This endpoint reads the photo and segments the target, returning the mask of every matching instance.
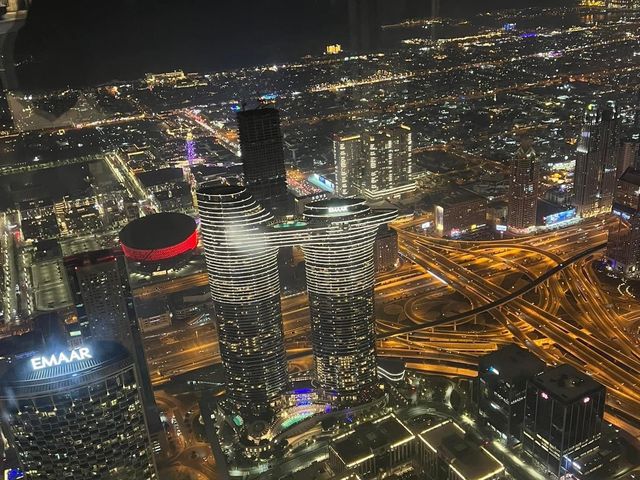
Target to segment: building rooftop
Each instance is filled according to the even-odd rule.
[[[465,438],[466,432],[450,419],[426,430],[419,435],[419,439],[430,447],[456,471],[460,477],[470,480],[490,479],[504,471],[504,466],[483,447],[476,445]]]
[[[353,467],[376,454],[378,450],[400,445],[416,438],[411,431],[393,415],[389,415],[373,422],[368,422],[358,426],[349,434],[333,442],[331,446],[342,461],[348,468]]]
[[[572,366],[567,364],[563,364],[533,378],[531,382],[539,389],[543,391],[548,395],[557,400],[567,403],[572,403],[581,399],[597,391],[606,388],[587,375],[579,371]]]
[[[207,182],[201,186],[198,190],[198,194],[213,196],[233,196],[243,194],[248,195],[246,188],[243,186],[221,185],[214,182]]]
[[[184,177],[183,169],[170,167],[171,168],[164,168],[156,170],[147,171],[138,173],[137,176],[142,184],[147,187],[156,186],[179,181],[183,181]]]
[[[445,206],[451,206],[471,202],[479,202],[483,201],[486,202],[485,198],[469,190],[462,188],[457,188],[452,190],[444,195],[438,200],[434,202],[436,205]]]
[[[640,170],[637,170],[632,167],[628,167],[625,171],[620,178],[620,182],[623,182],[640,187]]]
[[[132,360],[126,348],[117,343],[109,341],[96,341],[73,350],[63,347],[42,349],[20,360],[0,381],[2,388],[0,395],[4,397],[27,398],[36,397],[53,393],[59,393],[69,388],[76,388],[81,385],[100,381],[106,375],[113,374],[121,369],[132,365]]]
[[[163,249],[175,246],[180,244],[192,236],[196,231],[197,226],[195,220],[191,217],[185,214],[170,212],[164,212],[155,214],[144,216],[132,221],[122,229],[119,236],[121,244],[131,249],[145,250],[147,251]]]
[[[545,363],[538,359],[534,354],[515,345],[509,344],[480,358],[479,365],[479,374],[481,375],[487,372],[495,375],[499,378],[510,383],[523,382],[543,371],[545,367]]]

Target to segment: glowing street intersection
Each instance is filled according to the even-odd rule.
[[[640,351],[637,336],[640,317],[634,297],[594,269],[594,261],[601,257],[607,238],[607,220],[590,220],[559,230],[537,235],[497,241],[458,241],[429,237],[421,234],[419,220],[396,223],[403,263],[395,270],[377,277],[376,302],[380,356],[404,359],[410,368],[441,375],[473,377],[477,375],[477,358],[509,342],[523,345],[549,364],[569,363],[593,376],[609,390],[607,419],[638,438],[640,431],[634,424],[640,424]],[[162,384],[173,376],[220,361],[215,333],[211,328],[195,327],[162,339],[150,347],[149,357],[154,384]],[[283,298],[283,317],[291,366],[295,371],[310,368],[309,321],[308,303],[305,294]]]

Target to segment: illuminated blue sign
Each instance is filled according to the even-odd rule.
[[[300,389],[293,390],[295,395],[300,395],[309,394],[313,393],[313,390],[310,388],[302,388]]]
[[[529,38],[533,38],[537,37],[537,33],[533,32],[526,32],[520,35],[520,37],[524,39]]]
[[[490,366],[488,370],[491,373],[497,375],[499,375],[499,371],[495,368],[496,367]]]
[[[330,181],[327,177],[315,173],[308,177],[309,182],[327,192],[332,193],[335,191],[335,187],[334,183]]]
[[[616,209],[614,209],[613,212],[613,214],[620,217],[625,220],[630,220],[631,216],[630,214],[626,213]]]
[[[9,469],[4,471],[4,479],[7,480],[17,480],[24,479],[25,477],[23,472],[19,469]]]
[[[547,227],[553,225],[570,220],[576,217],[576,208],[571,208],[571,209],[553,214],[544,217],[544,222]]]

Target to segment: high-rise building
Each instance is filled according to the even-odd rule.
[[[526,231],[536,226],[537,205],[540,180],[540,165],[535,151],[532,146],[530,141],[524,141],[511,160],[507,226],[515,231]]]
[[[558,477],[571,470],[575,461],[587,452],[594,450],[597,446],[601,435],[601,422],[603,417],[606,395],[605,387],[573,367],[565,364],[556,367],[529,380],[527,386],[523,435],[523,448],[526,453]]]
[[[332,199],[309,204],[303,215],[312,233],[314,228],[322,228],[324,233],[302,244],[305,256],[312,329],[312,343],[318,384],[326,395],[335,398],[340,403],[362,403],[368,400],[377,388],[374,303],[374,243],[379,226],[392,220],[398,213],[394,210],[372,210],[362,199]]]
[[[284,144],[280,121],[280,115],[277,109],[269,107],[238,111],[237,116],[240,146],[242,157],[245,184],[257,202],[269,209],[274,210],[277,215],[286,214],[288,207],[288,202],[286,178],[284,159]]]
[[[304,221],[274,223],[272,215],[256,202],[244,187],[205,186],[198,191],[198,202],[212,298],[214,304],[221,354],[228,382],[228,396],[232,408],[242,413],[259,416],[275,410],[287,385],[287,377],[277,269],[277,254],[279,248],[301,245],[305,255],[312,325],[312,344],[319,387],[326,396],[344,404],[367,401],[376,389],[375,332],[373,309],[374,263],[374,241],[379,226],[392,220],[398,214],[395,209],[371,210],[362,199],[331,199],[308,204],[304,213]]]
[[[135,360],[134,364],[137,371],[138,384],[146,411],[149,428],[156,448],[164,442],[164,433],[152,388],[140,327],[138,323],[129,282],[128,271],[124,254],[120,249],[98,250],[64,258],[64,263],[75,306],[80,338],[78,344],[103,340],[116,342],[124,346]]]
[[[386,224],[379,227],[375,242],[374,257],[376,273],[392,270],[398,264],[398,235],[396,231],[390,228]]]
[[[96,342],[71,350],[65,350],[40,352],[18,362],[1,380],[0,400],[2,405],[2,419],[9,443],[16,451],[23,470],[30,480],[43,480],[70,478],[92,478],[106,480],[127,480],[131,479],[150,480],[157,478],[136,369],[132,358],[125,348],[115,342]]]
[[[333,139],[334,158],[336,181],[336,195],[340,197],[348,197],[354,195],[357,190],[357,186],[361,184],[363,173],[361,167],[362,150],[361,139],[361,135],[335,135]]]
[[[84,337],[94,340],[112,340],[128,347],[131,343],[131,324],[135,319],[134,305],[126,300],[131,297],[126,271],[121,255],[117,251],[109,250],[101,250],[67,257],[64,261],[68,279],[76,308],[79,323]]]
[[[196,193],[201,222],[201,229],[218,332],[220,352],[225,369],[228,396],[233,408],[244,415],[257,416],[269,415],[277,405],[288,381],[280,300],[280,288],[277,267],[278,245],[254,245],[248,241],[251,237],[260,235],[263,228],[273,221],[273,215],[258,204],[248,191],[243,187],[204,186]]]
[[[617,145],[619,133],[619,121],[617,109],[613,102],[609,102],[606,108],[602,109],[593,104],[589,104],[585,112],[582,131],[578,143],[574,180],[575,204],[578,214],[583,217],[590,217],[611,211],[616,182],[617,152]]]
[[[412,134],[410,128],[404,125],[391,126],[374,131],[366,131],[358,135],[340,136],[334,136],[334,159],[336,168],[337,194],[342,197],[359,195],[369,199],[382,199],[415,190],[415,183],[412,179],[413,172],[412,143]]]
[[[640,158],[640,134],[635,134],[621,140],[618,152],[616,175],[616,179],[619,179],[626,170],[631,167],[635,168],[639,166]]]
[[[486,419],[487,423],[494,429],[509,443],[514,443],[520,440],[522,424],[524,420],[524,409],[527,381],[544,370],[545,364],[531,353],[515,345],[510,344],[480,358],[478,369],[478,404],[479,414]]]
[[[617,272],[628,278],[640,278],[640,171],[633,168],[627,168],[618,181],[618,187],[616,191],[616,196],[613,206],[613,212],[619,221],[610,228],[607,247],[607,258],[610,266]]]

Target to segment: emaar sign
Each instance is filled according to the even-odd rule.
[[[92,358],[92,356],[89,348],[83,347],[75,349],[70,352],[62,352],[48,356],[35,357],[31,359],[31,363],[33,370],[40,370],[46,368]]]

